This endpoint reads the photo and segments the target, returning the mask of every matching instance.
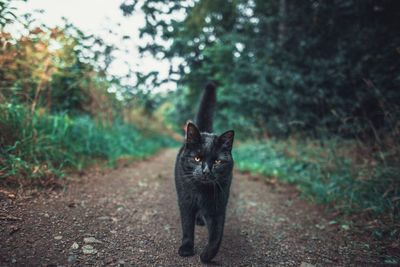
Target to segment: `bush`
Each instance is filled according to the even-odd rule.
[[[234,156],[237,169],[242,170],[248,170],[252,172],[261,174],[268,179],[276,179],[281,182],[295,183],[301,192],[301,196],[309,199],[316,203],[329,204],[333,209],[345,213],[363,212],[374,215],[385,215],[398,216],[400,193],[399,188],[400,169],[397,158],[388,159],[384,163],[379,155],[383,150],[360,155],[360,148],[355,142],[338,139],[325,140],[324,142],[300,141],[293,139],[282,141],[275,139],[265,142],[249,142],[237,146],[234,151]],[[358,156],[363,159],[358,161]]]
[[[0,133],[0,177],[6,185],[19,185],[36,184],[43,185],[65,175],[65,167],[76,168],[82,168],[92,161],[98,159],[106,160],[112,166],[118,158],[127,156],[137,158],[143,158],[155,153],[162,147],[174,145],[176,143],[172,139],[155,132],[146,132],[131,124],[124,123],[120,120],[116,120],[110,124],[104,124],[94,121],[91,117],[84,115],[71,118],[66,114],[51,115],[39,109],[33,113],[28,112],[25,106],[6,104],[0,106]]]

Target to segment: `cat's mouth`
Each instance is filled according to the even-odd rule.
[[[204,178],[200,180],[200,183],[205,184],[210,184],[214,183],[214,180],[209,178]]]

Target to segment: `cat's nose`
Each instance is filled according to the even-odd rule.
[[[210,168],[209,170],[208,165],[205,165],[202,171],[203,173],[203,175],[208,175],[210,172]]]

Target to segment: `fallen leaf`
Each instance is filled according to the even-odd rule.
[[[342,228],[347,231],[348,230],[351,228],[347,225],[341,225]]]
[[[38,172],[39,168],[39,166],[35,166],[33,172],[33,174],[36,174]]]

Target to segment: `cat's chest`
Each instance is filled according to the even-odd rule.
[[[199,204],[218,201],[221,199],[221,193],[216,186],[214,186],[210,185],[212,186],[197,188],[197,189],[194,196],[195,197],[195,201]]]

